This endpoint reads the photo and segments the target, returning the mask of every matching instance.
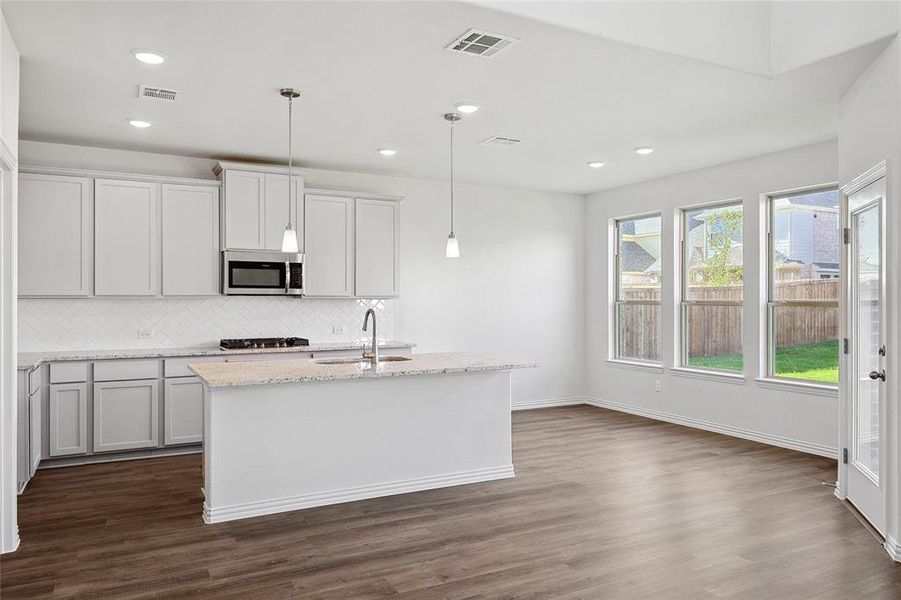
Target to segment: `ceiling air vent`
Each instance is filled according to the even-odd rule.
[[[508,147],[516,145],[523,141],[520,139],[502,136],[493,136],[479,142],[482,145],[496,147]]]
[[[165,88],[143,85],[143,84],[139,86],[138,96],[142,99],[149,99],[170,102],[175,102],[180,93],[175,90]]]
[[[446,49],[455,52],[479,56],[490,57],[496,54],[506,47],[518,41],[516,38],[487,32],[474,29],[471,29],[446,46]]]

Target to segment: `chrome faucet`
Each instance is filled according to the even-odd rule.
[[[379,364],[379,352],[377,339],[376,316],[374,309],[369,308],[365,314],[362,330],[366,332],[370,315],[372,318],[372,356],[371,360],[373,365],[376,366]]]

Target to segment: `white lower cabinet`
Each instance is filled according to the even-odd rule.
[[[164,396],[164,445],[173,445],[197,443],[202,442],[203,426],[203,386],[200,379],[196,377],[182,377],[178,378],[165,379]]]
[[[95,382],[93,398],[93,452],[119,451],[159,446],[159,388],[157,380]]]
[[[82,454],[87,453],[87,383],[62,383],[49,385],[49,455],[53,457]]]

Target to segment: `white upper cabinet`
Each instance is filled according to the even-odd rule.
[[[309,296],[342,297],[353,296],[354,268],[353,198],[307,194],[305,198],[305,224],[304,295]]]
[[[252,172],[230,170],[225,172],[224,185],[224,247],[230,249],[264,249],[265,174]]]
[[[399,261],[399,242],[398,238],[399,220],[399,203],[391,201],[364,199],[360,198],[355,200],[355,295],[362,297],[390,297],[398,295]]]
[[[287,175],[267,173],[265,177],[265,188],[264,249],[280,251],[284,232],[289,219],[289,207],[290,205],[290,221],[294,224],[298,239],[298,247],[302,253],[304,246],[303,233],[303,209],[302,204],[304,183],[302,177],[292,176],[291,201],[289,205],[288,194]]]
[[[302,232],[303,210],[302,205],[304,181],[302,176],[292,176],[291,203],[288,198],[287,175],[274,172],[248,170],[250,166],[246,165],[241,170],[219,164],[223,178],[224,234],[223,247],[227,249],[243,249],[280,250],[284,229],[290,217],[299,235],[299,246],[303,248]]]
[[[162,295],[167,296],[202,296],[217,295],[220,289],[219,282],[219,191],[216,187],[164,184],[162,188]]]
[[[89,296],[92,291],[93,248],[93,201],[92,182],[90,178],[21,173],[19,177],[18,196],[18,295],[23,296]]]
[[[95,179],[95,296],[153,296],[159,294],[159,230],[158,226],[159,196],[159,184],[140,181],[127,181]]]

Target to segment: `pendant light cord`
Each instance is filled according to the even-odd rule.
[[[288,224],[293,227],[291,207],[292,203],[291,199],[292,183],[293,147],[293,97],[289,97],[289,145],[288,178],[288,203],[289,213]]]
[[[451,237],[454,235],[454,138],[455,122],[451,121],[450,140],[450,221],[451,225],[450,230]]]

